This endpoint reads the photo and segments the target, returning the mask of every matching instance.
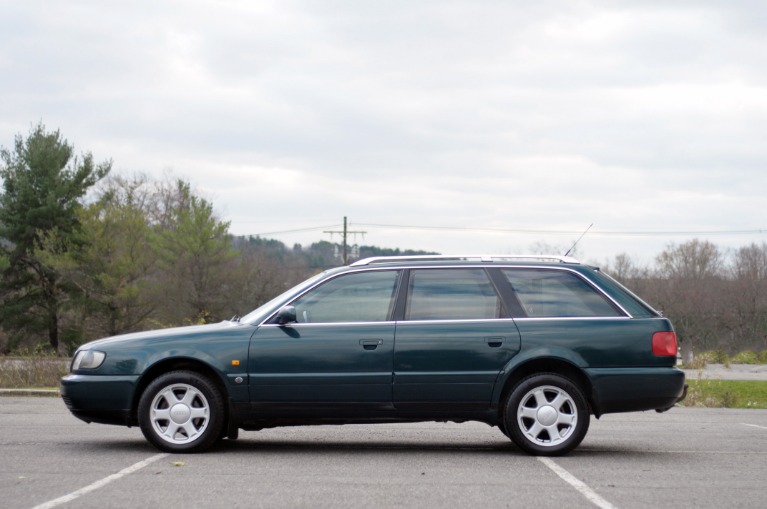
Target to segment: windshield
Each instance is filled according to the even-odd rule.
[[[240,323],[257,324],[264,320],[281,302],[286,302],[292,297],[302,292],[312,286],[321,279],[335,270],[321,272],[286,291],[252,311],[240,319]]]

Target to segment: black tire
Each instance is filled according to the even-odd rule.
[[[504,406],[504,427],[509,437],[516,445],[529,454],[543,456],[557,456],[566,454],[579,445],[588,431],[590,416],[588,405],[580,388],[570,380],[560,375],[552,373],[541,373],[523,379],[510,393]]]
[[[505,426],[503,419],[501,419],[497,424],[497,426],[502,433],[507,437],[510,438]]]
[[[188,371],[173,371],[158,377],[146,389],[139,400],[138,413],[139,425],[146,439],[160,450],[177,453],[201,452],[213,445],[224,430],[225,413],[223,399],[218,389],[210,380],[196,372]]]

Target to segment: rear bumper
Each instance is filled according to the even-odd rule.
[[[597,416],[608,413],[654,410],[667,410],[686,397],[687,389],[684,372],[674,367],[661,367],[657,368],[598,368],[587,369],[586,372],[592,383],[592,403],[594,407],[594,412]]]
[[[688,391],[689,386],[685,383],[683,387],[683,391],[681,395],[677,400],[675,403],[681,402],[682,401],[686,398]],[[661,412],[669,409],[670,407],[669,408],[661,409],[655,409],[660,412]]]
[[[130,426],[136,424],[132,409],[134,391],[138,380],[138,376],[105,376],[67,375],[61,379],[60,389],[62,398],[70,411],[74,416],[86,422],[92,422]]]

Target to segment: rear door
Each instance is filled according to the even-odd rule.
[[[407,299],[403,320],[397,322],[394,362],[394,405],[400,410],[438,408],[448,403],[452,408],[483,409],[489,407],[493,389],[501,369],[520,348],[520,336],[515,324],[510,318],[484,268],[461,268],[410,269],[408,280]]]

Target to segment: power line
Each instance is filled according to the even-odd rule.
[[[479,233],[505,233],[548,235],[579,235],[583,231],[575,230],[557,230],[537,229],[469,227],[421,225],[409,225],[366,223],[357,223],[360,227],[440,231],[472,232]],[[761,235],[767,233],[767,229],[745,229],[741,230],[700,230],[646,231],[590,230],[589,236],[665,236],[698,235],[716,236],[721,235]],[[332,233],[343,234],[342,230],[330,232],[324,230],[331,228],[338,228],[344,226],[339,224],[321,226],[257,233],[244,236],[260,236],[286,234],[322,230],[326,233]],[[366,232],[350,232],[346,233],[368,233]]]
[[[295,233],[310,231],[321,230],[328,228],[332,228],[339,227],[339,224],[332,225],[320,226],[312,227],[308,227],[296,229],[285,230],[266,232],[244,235],[242,236],[249,237],[247,236],[253,237],[282,234]]]
[[[376,228],[414,229],[425,230],[465,231],[470,232],[509,233],[536,234],[547,234],[568,235],[581,234],[583,231],[575,230],[555,230],[533,229],[514,229],[465,227],[443,226],[405,225],[358,223],[360,226]],[[711,230],[689,231],[625,231],[591,230],[590,235],[625,235],[648,236],[675,235],[743,235],[766,234],[767,230],[763,229],[754,229],[752,230]]]

